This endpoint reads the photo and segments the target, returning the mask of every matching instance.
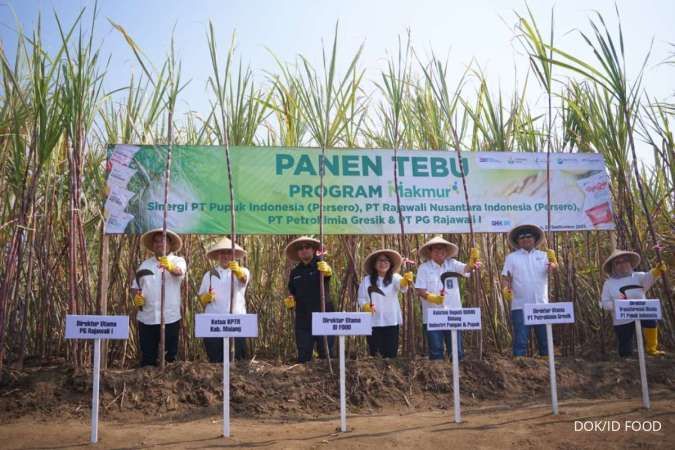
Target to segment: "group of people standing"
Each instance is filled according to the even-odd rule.
[[[421,302],[423,324],[427,323],[427,311],[431,308],[462,308],[459,281],[481,267],[479,251],[472,247],[467,264],[457,260],[459,246],[437,235],[419,248],[420,265],[416,275],[408,270],[400,273],[404,258],[393,249],[380,249],[369,254],[363,263],[364,276],[358,290],[358,305],[361,310],[372,314],[372,334],[367,339],[370,355],[393,359],[398,353],[399,328],[403,322],[399,296],[412,288]],[[174,361],[177,353],[180,323],[181,283],[187,270],[185,259],[176,255],[182,245],[181,237],[169,230],[154,229],[144,234],[141,239],[142,245],[154,254],[140,265],[132,285],[134,303],[138,308],[137,319],[142,366],[156,364],[160,334],[160,308],[162,279],[164,284],[165,356],[168,362]],[[312,312],[334,311],[329,292],[332,269],[324,259],[320,241],[311,237],[303,236],[290,242],[285,249],[286,258],[295,264],[289,275],[285,307],[294,313],[296,347],[299,362],[310,362],[315,352],[321,359],[332,353],[333,337],[312,336]],[[534,224],[516,226],[508,234],[508,241],[513,251],[506,256],[501,276],[502,297],[510,304],[512,328],[513,355],[520,358],[527,354],[530,327],[524,324],[523,306],[529,303],[548,303],[548,276],[559,268],[554,250],[543,251],[538,249],[544,241],[544,232]],[[246,255],[246,251],[229,240],[226,236],[208,249],[207,256],[217,264],[204,275],[197,295],[205,313],[222,314],[246,314],[245,294],[251,272],[237,262]],[[646,273],[634,271],[641,260],[637,253],[616,250],[608,257],[603,266],[608,278],[603,287],[600,306],[608,310],[614,310],[614,299],[644,298],[645,293],[667,269],[663,263]],[[453,350],[449,331],[426,330],[429,360],[442,359]],[[631,322],[613,320],[620,356],[625,357],[631,354],[636,336]],[[204,346],[210,362],[223,362],[223,340],[218,338],[204,338]],[[656,322],[643,322],[647,353],[659,356]],[[545,326],[534,326],[540,356],[548,355]],[[238,337],[235,341],[236,358],[247,358],[246,340]],[[458,355],[463,356],[461,333],[457,334]]]

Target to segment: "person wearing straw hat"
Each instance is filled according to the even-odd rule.
[[[419,251],[420,258],[423,262],[418,269],[415,289],[422,302],[422,314],[423,324],[427,324],[427,309],[432,308],[450,308],[455,309],[462,308],[459,286],[459,278],[451,276],[442,280],[441,276],[447,273],[468,277],[474,269],[480,268],[481,263],[478,259],[478,252],[472,248],[469,263],[465,264],[455,259],[458,253],[458,246],[444,239],[440,236],[436,236],[424,244]],[[426,332],[429,349],[429,360],[436,360],[444,358],[445,348],[450,356],[452,348],[450,331],[436,330],[430,332],[427,328]],[[461,332],[457,332],[458,354],[460,360],[463,356],[463,349]]]
[[[245,290],[251,277],[248,269],[239,265],[238,260],[244,257],[246,252],[243,248],[235,244],[234,257],[232,253],[232,242],[228,237],[224,237],[208,249],[207,254],[208,258],[217,262],[217,267],[206,272],[202,279],[198,294],[198,299],[204,308],[204,312],[210,314],[246,314]],[[209,362],[214,363],[223,363],[223,338],[204,338],[204,344]],[[234,338],[235,359],[247,359],[246,338]],[[231,302],[231,292],[233,292],[233,301]],[[232,289],[232,279],[234,284]]]
[[[525,304],[543,304],[548,303],[548,272],[557,270],[557,263],[555,254],[552,249],[545,252],[536,249],[544,240],[544,231],[534,224],[524,224],[514,227],[508,234],[508,242],[514,250],[506,256],[501,276],[502,291],[504,299],[511,303],[511,316],[513,329],[512,348],[514,357],[521,357],[526,356],[529,342],[529,326],[525,326],[523,309]],[[534,326],[540,356],[548,356],[548,351],[545,324]]]
[[[363,278],[358,291],[358,303],[362,311],[372,313],[372,334],[367,339],[370,355],[375,357],[378,353],[385,358],[396,358],[398,349],[399,327],[403,322],[401,309],[398,296],[399,292],[405,293],[414,280],[413,272],[406,272],[402,277],[398,272],[401,266],[402,258],[398,252],[389,249],[375,250],[365,258],[364,269],[367,275]]]
[[[320,274],[323,274],[326,312],[333,312],[333,307],[329,297],[329,284],[332,270],[328,264],[317,256],[320,245],[319,241],[306,235],[289,242],[285,250],[287,259],[298,264],[290,271],[288,286],[289,296],[284,299],[285,307],[289,310],[295,310],[295,335],[298,354],[298,362],[303,363],[311,361],[315,346],[320,359],[326,357],[323,341],[323,336],[312,336],[312,313],[321,311],[320,284]],[[329,352],[332,355],[333,336],[327,336]]]
[[[161,315],[160,311],[161,303],[162,272],[165,273],[164,282],[165,286],[164,309],[165,335],[165,357],[167,362],[175,361],[178,348],[180,324],[181,284],[187,269],[186,261],[181,257],[174,254],[182,248],[182,240],[175,232],[166,229],[166,247],[169,253],[164,255],[165,242],[162,229],[158,228],[149,231],[141,236],[141,245],[154,254],[139,266],[137,273],[144,272],[144,276],[135,278],[132,283],[132,291],[134,303],[139,309],[137,313],[139,340],[141,356],[140,366],[156,365],[160,340]]]
[[[614,301],[626,299],[645,299],[645,293],[667,269],[663,262],[648,272],[637,272],[633,270],[639,265],[641,259],[638,254],[630,251],[614,250],[604,263],[602,268],[609,278],[604,282],[601,296],[600,305],[603,309],[612,311],[613,324],[618,346],[618,352],[621,357],[631,357],[635,339],[635,327],[632,320],[617,320],[614,313]],[[654,356],[661,356],[666,353],[658,350],[658,335],[657,324],[655,320],[642,320],[641,324],[643,328],[645,339],[645,349],[648,354]]]

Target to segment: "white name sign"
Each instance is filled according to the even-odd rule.
[[[66,339],[128,339],[129,333],[129,321],[128,316],[87,315],[66,315]]]
[[[312,313],[312,335],[318,336],[329,335],[341,335],[345,336],[368,335],[372,335],[372,318],[370,313],[354,312],[333,312],[329,313]]]
[[[258,337],[258,329],[257,314],[195,314],[195,337],[212,337],[216,338],[237,337]]]
[[[444,330],[477,330],[481,329],[481,319],[480,308],[465,308],[457,309],[429,308],[427,311],[427,328],[429,331]]]
[[[660,300],[656,299],[646,299],[644,300],[617,300],[614,302],[615,306],[615,316],[617,320],[662,320],[662,313]]]
[[[524,325],[530,325],[557,324],[573,323],[575,322],[573,302],[557,302],[548,304],[524,304],[523,312],[524,316]]]

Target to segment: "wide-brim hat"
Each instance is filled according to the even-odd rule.
[[[419,250],[420,259],[427,260],[431,258],[430,254],[431,246],[436,245],[443,245],[448,247],[448,257],[453,257],[457,256],[459,249],[457,245],[450,242],[446,240],[440,236],[435,236],[424,244]]]
[[[302,236],[292,241],[286,246],[285,251],[286,255],[288,259],[294,262],[299,262],[298,251],[298,247],[303,244],[308,244],[315,248],[315,250],[318,250],[320,246],[320,241],[311,237],[307,236]]]
[[[227,237],[223,237],[209,248],[206,254],[208,258],[214,260],[218,258],[218,252],[223,251],[231,252],[232,248],[232,241]],[[234,259],[238,259],[244,256],[247,252],[241,247],[235,243],[235,254]]]
[[[525,232],[529,232],[534,235],[535,239],[535,247],[537,247],[543,242],[544,238],[544,233],[542,229],[538,226],[533,224],[523,224],[513,228],[508,234],[508,241],[511,247],[515,249],[520,248],[518,244],[518,237],[521,233]]]
[[[179,235],[172,231],[167,228],[166,233],[168,240],[168,247],[170,252],[175,252],[179,251],[182,247],[182,240]],[[162,234],[162,228],[157,228],[146,232],[142,235],[141,240],[141,244],[147,249],[152,252],[154,251],[153,246],[153,239],[155,234]]]
[[[639,264],[641,260],[640,255],[634,252],[621,250],[614,250],[606,260],[603,264],[602,268],[604,272],[611,276],[612,272],[612,261],[616,258],[620,256],[629,256],[632,268],[635,269]]]
[[[364,262],[364,269],[367,274],[370,275],[376,271],[375,267],[378,256],[383,254],[387,256],[391,262],[394,273],[398,272],[401,266],[402,262],[402,256],[397,252],[393,250],[389,249],[381,249],[373,252],[369,254],[366,258]]]

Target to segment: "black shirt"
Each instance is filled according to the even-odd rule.
[[[312,312],[321,312],[320,287],[320,273],[317,267],[318,260],[315,256],[308,264],[301,262],[294,268],[290,271],[288,286],[288,290],[294,297],[296,302],[295,327],[299,329],[311,329]],[[333,306],[330,301],[329,290],[330,277],[324,277],[326,312],[333,312]]]

